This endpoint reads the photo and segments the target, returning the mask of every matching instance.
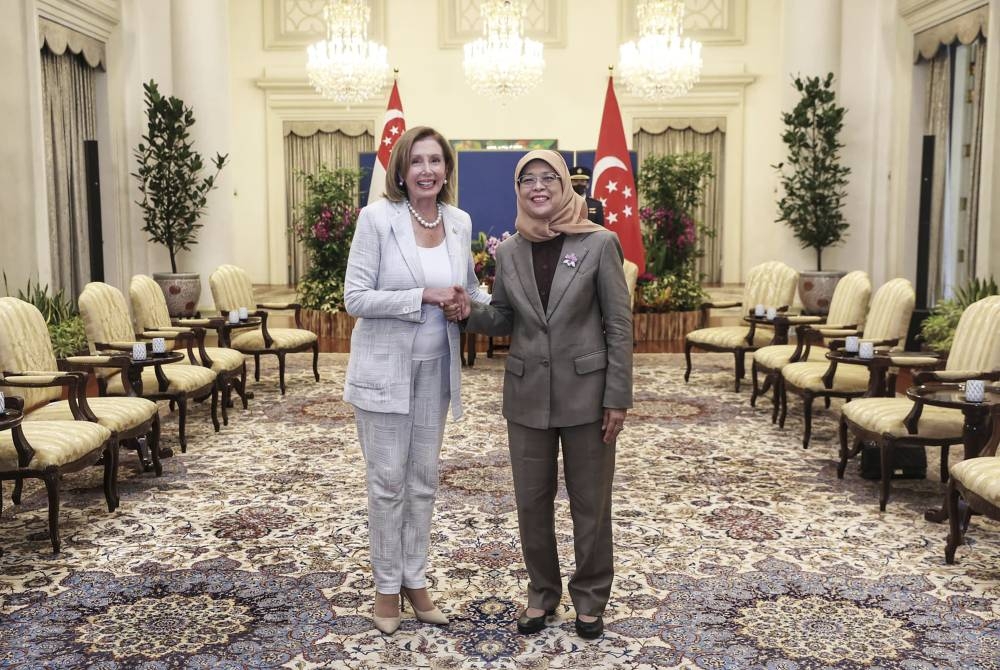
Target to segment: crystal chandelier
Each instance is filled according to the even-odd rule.
[[[620,45],[620,60],[618,68],[621,79],[632,94],[646,99],[657,100],[681,96],[687,93],[698,79],[702,67],[701,44],[688,38],[682,38],[684,11],[684,0],[638,0],[636,13],[639,30],[639,40]]]
[[[377,94],[387,81],[389,73],[386,47],[368,40],[367,33],[370,11],[364,0],[328,0],[323,13],[327,29],[327,38],[311,45],[307,49],[308,58],[306,68],[310,83],[320,95],[340,103],[349,104],[359,103]]]
[[[521,95],[535,86],[541,81],[544,68],[543,49],[541,43],[523,37],[523,17],[526,9],[523,0],[485,0],[480,7],[483,26],[483,37],[464,45],[464,70],[466,78],[472,88],[478,93],[503,100]]]

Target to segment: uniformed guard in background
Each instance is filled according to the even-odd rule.
[[[604,225],[604,220],[603,207],[600,201],[590,197],[589,191],[592,172],[589,168],[582,166],[573,166],[570,171],[570,179],[573,190],[584,197],[587,201],[588,215],[589,220],[600,225]]]

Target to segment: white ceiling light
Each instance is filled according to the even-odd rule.
[[[652,100],[660,100],[685,95],[698,79],[702,68],[701,43],[683,37],[684,0],[637,0],[636,13],[639,30],[639,40],[620,45],[619,78],[633,95]]]
[[[389,73],[386,47],[367,39],[367,29],[371,11],[363,0],[328,0],[323,14],[327,29],[327,38],[311,45],[307,49],[308,58],[306,68],[309,81],[319,94],[340,103],[349,104],[359,103],[377,94],[386,84]]]
[[[478,93],[503,100],[518,96],[536,86],[541,80],[544,67],[543,48],[540,42],[523,37],[523,17],[526,9],[523,0],[485,0],[480,8],[483,25],[483,37],[464,45],[464,69],[466,78],[472,88]]]

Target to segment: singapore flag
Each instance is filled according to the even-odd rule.
[[[609,77],[592,178],[592,197],[601,201],[604,212],[604,223],[607,228],[617,233],[626,258],[638,265],[640,275],[645,271],[644,252],[638,210],[638,199],[620,112],[613,86],[613,78]]]
[[[368,194],[368,203],[370,204],[382,196],[385,189],[385,176],[391,150],[395,143],[405,130],[405,122],[397,82],[394,82],[384,119],[384,124],[377,155],[372,172],[372,177]]]

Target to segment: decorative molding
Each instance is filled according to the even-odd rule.
[[[899,0],[899,13],[913,33],[917,33],[935,26],[941,23],[983,6],[989,5],[989,0]]]
[[[263,0],[263,49],[268,50],[288,50],[299,49],[326,37],[326,28],[323,18],[323,11],[327,0]],[[368,32],[369,39],[384,44],[386,13],[386,0],[368,0],[371,13]]]
[[[461,48],[464,44],[482,36],[482,25],[479,10],[482,0],[438,0],[439,34],[439,44],[441,48]],[[525,36],[538,41],[549,47],[561,48],[566,46],[566,0],[526,0]]]
[[[747,0],[685,0],[684,34],[707,45],[741,45],[746,42]],[[638,39],[638,27],[636,23],[636,0],[620,0],[620,15],[619,32],[620,42]]]
[[[36,0],[37,16],[69,28],[106,44],[113,29],[119,24],[121,15],[121,0]]]

